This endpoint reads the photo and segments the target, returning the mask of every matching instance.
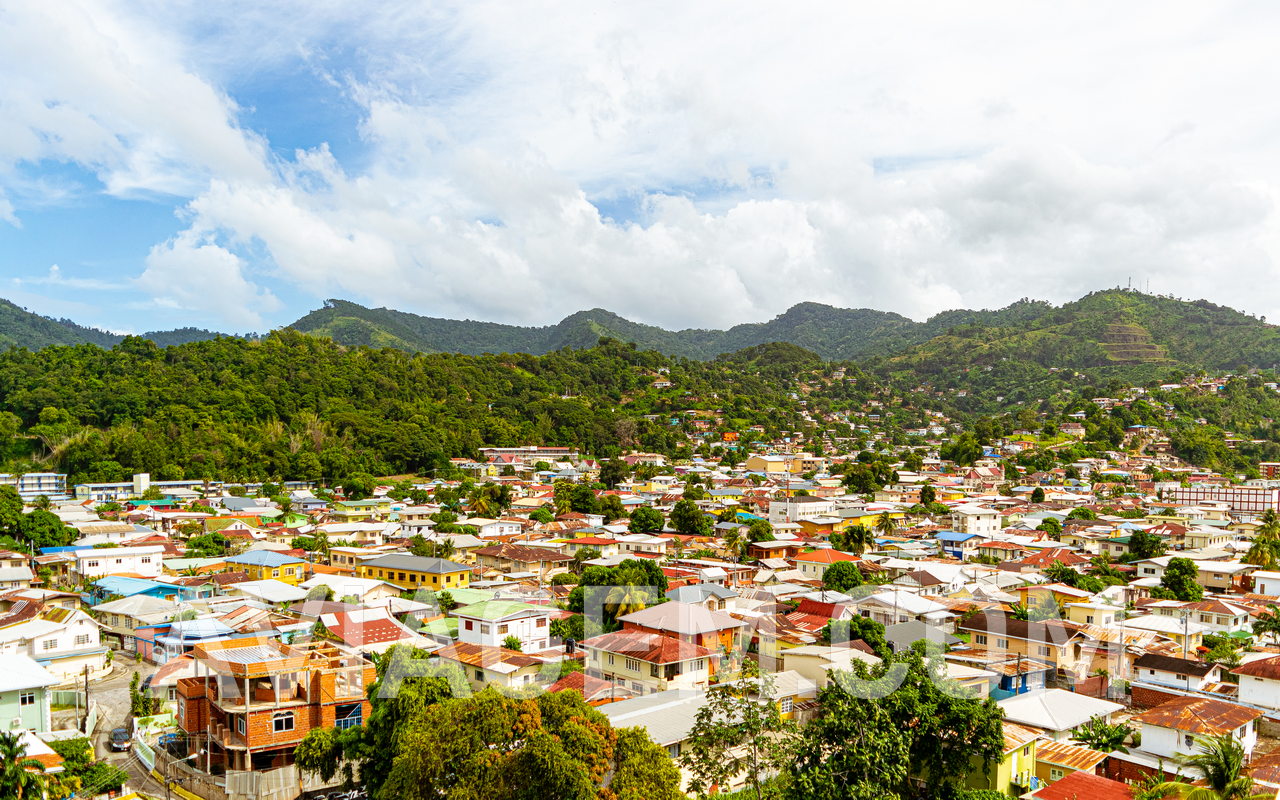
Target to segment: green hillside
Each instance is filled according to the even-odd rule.
[[[123,341],[124,336],[93,328],[82,326],[68,319],[55,319],[28,311],[4,299],[0,299],[0,351],[14,346],[37,350],[56,345],[93,344],[102,347],[111,347]],[[202,329],[188,327],[167,331],[152,331],[141,335],[163,346],[167,346],[211,339],[224,334]]]

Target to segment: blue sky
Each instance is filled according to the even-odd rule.
[[[1280,11],[1265,2],[1210,9],[1193,3],[1076,4],[1059,9],[1014,3],[903,3],[882,10],[835,3],[804,13],[775,4],[707,3],[586,4],[281,2],[277,4],[18,0],[0,23],[0,295],[34,310],[114,330],[139,331],[189,325],[235,332],[287,324],[331,296],[434,315],[539,325],[592,306],[670,327],[721,326],[768,318],[801,301],[884,308],[920,318],[952,307],[997,307],[1027,295],[1059,302],[1133,279],[1160,293],[1209,299],[1280,319],[1277,111],[1269,98],[1280,72],[1268,38]]]

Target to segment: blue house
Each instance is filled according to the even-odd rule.
[[[935,536],[944,555],[963,560],[977,553],[977,545],[984,539],[977,534],[946,530],[937,532]]]
[[[118,576],[106,576],[94,582],[90,597],[90,603],[95,606],[110,597],[128,597],[143,594],[161,599],[175,601],[187,601],[212,596],[212,589],[205,587],[178,585],[147,579]]]

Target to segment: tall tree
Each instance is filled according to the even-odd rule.
[[[25,798],[42,798],[44,793],[46,784],[45,767],[38,760],[28,757],[20,733],[8,731],[0,731],[0,797],[21,800]]]
[[[863,585],[864,577],[854,562],[846,561],[841,561],[830,564],[823,570],[822,581],[825,588],[839,592],[846,592],[850,589]]]
[[[676,503],[671,512],[670,519],[672,526],[677,532],[688,535],[697,535],[704,536],[710,534],[712,527],[711,521],[692,500],[682,499]]]
[[[1246,758],[1243,746],[1237,738],[1229,733],[1207,737],[1197,737],[1196,743],[1200,751],[1187,757],[1185,763],[1200,773],[1204,782],[1202,786],[1178,782],[1162,783],[1159,788],[1187,800],[1268,800],[1275,797],[1275,792],[1255,794],[1252,779],[1243,774]]]
[[[698,711],[688,737],[682,748],[681,762],[691,774],[689,789],[700,798],[706,798],[738,776],[743,776],[748,790],[759,800],[766,797],[765,780],[791,763],[798,732],[795,723],[783,718],[778,705],[771,697],[773,686],[771,679],[762,678],[711,687]]]

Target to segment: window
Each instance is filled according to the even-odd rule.
[[[475,669],[475,679],[478,681],[484,681],[484,672],[480,669]]]
[[[246,726],[245,717],[241,715],[237,717],[236,724],[236,728],[238,733],[242,735],[245,734]]]
[[[692,669],[695,671],[699,671],[704,669],[705,667],[704,659],[698,659],[692,662]]]
[[[472,620],[464,620],[464,626],[465,630],[473,630],[473,624]]]
[[[273,731],[276,733],[294,731],[294,714],[291,712],[280,712],[273,715]]]
[[[546,627],[548,623],[547,622],[547,618],[538,618],[536,624],[537,627]]]
[[[1094,617],[1091,615],[1086,615],[1086,624],[1093,624],[1094,622]]]
[[[502,624],[498,626],[498,634],[503,635],[508,633],[509,627],[507,624]]]
[[[1187,676],[1183,674],[1176,674],[1175,679],[1179,681],[1185,681],[1187,680]]]
[[[974,634],[973,639],[975,644],[986,645],[988,641],[987,635],[983,634]]]
[[[144,564],[150,564],[151,562],[151,557],[149,556],[144,556],[139,560]]]
[[[1022,754],[1025,758],[1026,757],[1030,755],[1030,745],[1028,745],[1023,748]]]
[[[86,568],[95,568],[99,567],[99,561],[95,560],[90,560],[85,563]]]
[[[87,634],[76,635],[74,642],[77,647],[90,645],[91,640],[91,636]]]
[[[22,692],[20,695],[20,706],[28,706],[36,704],[35,692]]]
[[[42,646],[42,650],[52,650],[58,647],[58,639],[48,639],[43,641]]]
[[[1003,638],[997,638],[996,643],[997,648],[1008,648],[1008,640]]]
[[[624,662],[626,669],[633,671],[641,671],[641,666],[639,659],[630,658],[626,658]]]
[[[615,659],[614,654],[610,653],[609,655],[608,653],[608,662],[610,665],[614,665],[615,661]]]
[[[1056,782],[1060,780],[1064,777],[1064,772],[1062,769],[1054,768],[1050,768],[1050,782]]]
[[[1051,656],[1051,648],[1047,646],[1038,646],[1038,654],[1041,656]]]
[[[780,713],[785,714],[792,713],[794,706],[793,698],[788,697],[783,699],[780,704]]]

